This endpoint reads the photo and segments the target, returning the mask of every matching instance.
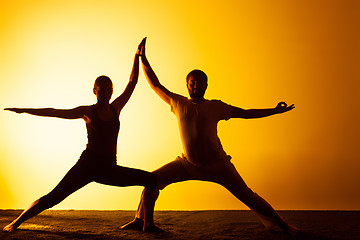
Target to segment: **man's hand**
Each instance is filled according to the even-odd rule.
[[[136,54],[137,55],[142,57],[145,56],[145,51],[146,37],[145,38],[144,37],[138,47]]]
[[[286,106],[288,105],[284,102],[279,102],[276,107],[275,109],[276,109],[278,113],[283,113],[291,110],[296,107],[293,105],[295,104],[293,104],[289,106]]]

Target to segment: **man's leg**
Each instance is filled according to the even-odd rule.
[[[270,204],[257,194],[252,191],[246,184],[233,165],[230,163],[225,166],[218,169],[218,173],[216,177],[216,182],[220,184],[230,191],[231,193],[246,205],[258,215],[266,228],[272,228],[275,226],[277,226],[291,234],[295,234],[298,230],[298,229],[286,223],[284,219],[272,208]]]
[[[153,217],[154,205],[157,198],[159,192],[157,184],[157,179],[155,174],[143,170],[125,167],[119,166],[112,166],[112,167],[101,169],[95,177],[95,181],[98,183],[115,186],[133,186],[135,185],[144,186],[145,188],[142,194],[141,200],[139,206],[139,212],[145,216],[140,219],[136,218],[136,220],[132,224],[128,224],[128,226],[122,228],[129,228],[143,230],[144,226],[144,222],[142,219],[147,219],[151,222],[153,222]]]

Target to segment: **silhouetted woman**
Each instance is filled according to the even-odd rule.
[[[47,108],[41,109],[5,108],[5,110],[13,111],[17,113],[26,113],[39,116],[63,118],[66,119],[76,119],[83,118],[86,123],[88,138],[87,148],[82,153],[79,160],[69,171],[56,187],[48,194],[33,202],[29,208],[23,211],[21,215],[11,223],[3,228],[3,231],[11,232],[17,229],[21,223],[47,209],[59,203],[71,194],[89,183],[94,181],[102,184],[118,186],[128,186],[139,185],[154,188],[156,187],[156,179],[154,175],[146,171],[118,166],[116,162],[116,154],[117,140],[120,123],[119,120],[119,115],[122,109],[129,99],[136,85],[138,79],[139,63],[139,49],[145,43],[142,40],[136,53],[133,66],[128,85],[122,94],[111,103],[109,102],[113,92],[112,82],[108,76],[101,76],[96,79],[94,86],[93,91],[97,98],[97,104],[90,106],[80,106],[76,108],[67,110]]]

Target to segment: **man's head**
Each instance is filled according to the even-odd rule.
[[[107,103],[110,101],[113,91],[113,87],[111,79],[108,77],[103,75],[98,77],[97,77],[95,81],[93,91],[96,96],[98,100],[98,102],[103,102]]]
[[[188,74],[186,78],[187,84],[187,88],[191,99],[200,100],[204,98],[204,95],[207,88],[207,76],[203,71],[196,69],[194,70],[193,70]]]

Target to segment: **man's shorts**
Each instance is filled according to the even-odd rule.
[[[174,183],[189,180],[194,180],[207,181],[214,182],[222,184],[223,180],[229,176],[236,177],[240,177],[231,161],[231,157],[229,155],[227,159],[217,161],[207,165],[196,165],[191,162],[183,155],[178,157],[173,161],[166,164],[153,172],[157,176],[158,184],[159,188],[162,189],[168,185]]]

